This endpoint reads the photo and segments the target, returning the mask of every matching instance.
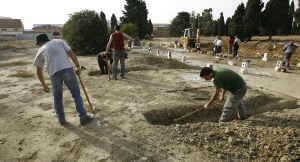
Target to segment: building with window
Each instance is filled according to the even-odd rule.
[[[59,35],[61,34],[62,26],[64,25],[60,24],[35,24],[33,29],[32,29],[34,33],[46,33],[55,35]]]
[[[0,18],[0,35],[5,35],[14,36],[23,34],[24,30],[24,27],[22,21],[19,19],[4,18]]]

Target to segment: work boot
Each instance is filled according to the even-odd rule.
[[[93,117],[87,115],[85,118],[81,119],[80,118],[80,123],[81,125],[85,125],[89,123],[93,120]]]
[[[121,76],[120,74],[121,79],[125,79],[125,76],[121,74]]]
[[[66,126],[68,122],[64,119],[65,120],[59,120],[60,125],[62,126]]]

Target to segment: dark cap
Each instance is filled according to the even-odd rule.
[[[39,43],[44,43],[48,41],[49,41],[49,39],[47,35],[48,34],[43,33],[36,36],[36,45]]]

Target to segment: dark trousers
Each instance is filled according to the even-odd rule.
[[[234,45],[233,50],[233,57],[236,57],[238,54],[239,45]]]
[[[292,55],[292,53],[285,53],[284,59],[282,63],[282,67],[283,66],[287,68],[290,68],[290,59]]]
[[[98,59],[98,63],[100,70],[101,74],[108,74],[108,67],[106,63],[102,58],[103,57],[98,56],[97,61]]]

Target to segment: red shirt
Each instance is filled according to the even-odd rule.
[[[232,45],[233,45],[235,39],[234,38],[230,38],[229,40],[229,44]]]
[[[117,51],[124,50],[124,38],[122,32],[114,32],[112,35],[112,37],[113,49]]]

